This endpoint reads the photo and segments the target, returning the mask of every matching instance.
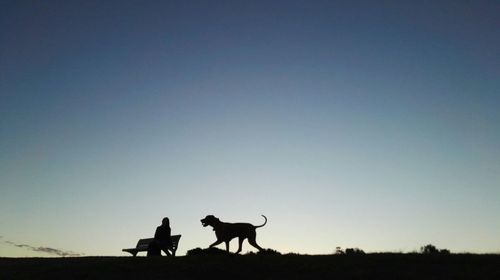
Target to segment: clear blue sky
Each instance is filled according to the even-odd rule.
[[[261,213],[267,216],[270,222],[258,231],[257,240],[261,246],[285,252],[329,254],[337,247],[358,247],[366,251],[412,251],[428,243],[457,252],[500,252],[500,36],[499,1],[25,1],[2,0],[0,4],[0,256],[51,256],[39,246],[88,255],[124,255],[120,249],[134,246],[138,238],[150,237],[165,215],[171,218],[172,232],[182,234],[179,253],[198,247],[206,247],[216,239],[212,230],[201,226],[200,219],[212,213],[224,221],[262,223]],[[243,252],[253,249],[245,242]]]

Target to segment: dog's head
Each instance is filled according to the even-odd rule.
[[[204,228],[205,227],[209,225],[213,227],[214,226],[219,223],[220,223],[220,220],[214,216],[212,215],[207,215],[206,217],[200,220]]]

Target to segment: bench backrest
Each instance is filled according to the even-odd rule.
[[[140,239],[137,244],[136,247],[137,249],[142,250],[147,250],[149,246],[149,244],[155,239],[153,238],[147,238],[145,239]],[[174,249],[176,249],[178,245],[181,235],[172,235],[171,237],[173,250]]]
[[[153,238],[148,238],[146,239],[140,239],[137,244],[136,247],[136,248],[140,250],[144,250],[148,249],[149,244],[155,239]]]

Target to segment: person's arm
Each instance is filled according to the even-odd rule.
[[[155,232],[154,239],[157,240],[161,239],[161,231],[159,227],[157,227]]]
[[[168,243],[170,247],[174,246],[172,244],[171,233],[171,229],[169,226],[166,231],[167,231],[167,239],[168,237],[167,245]]]

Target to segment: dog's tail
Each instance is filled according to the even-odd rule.
[[[265,224],[266,226],[267,220],[266,216],[262,215],[260,215],[264,217],[265,221],[262,225],[257,226],[253,226],[256,228],[263,227]]]

